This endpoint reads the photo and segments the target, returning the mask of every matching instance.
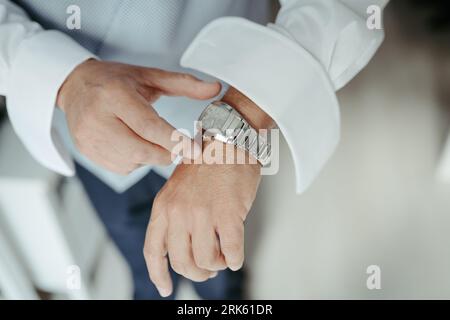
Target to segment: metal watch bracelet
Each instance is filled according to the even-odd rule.
[[[253,127],[251,127],[241,114],[232,107],[226,103],[221,101],[215,101],[206,107],[198,119],[201,121],[203,132],[203,138],[211,137],[224,143],[231,144],[246,151],[256,159],[264,167],[270,165],[271,148],[270,144],[266,138],[258,133]]]

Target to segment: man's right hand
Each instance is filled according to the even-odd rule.
[[[57,105],[65,112],[69,128],[75,143],[80,152],[93,161],[111,171],[125,175],[145,164],[166,165],[171,163],[171,152],[180,141],[170,141],[174,129],[168,122],[161,118],[151,106],[161,95],[176,96],[184,96],[195,99],[209,99],[220,93],[220,84],[204,82],[190,75],[117,63],[88,60],[76,67],[59,90]],[[193,150],[181,156],[193,159],[201,153],[199,146],[189,139],[182,139],[191,145],[183,146],[183,150]]]

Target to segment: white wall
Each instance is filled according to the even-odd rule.
[[[434,42],[411,23],[404,19],[401,8],[389,8],[386,17],[387,39],[381,50],[371,64],[352,83],[339,93],[342,112],[342,141],[336,153],[312,188],[300,197],[294,194],[293,168],[287,148],[283,144],[281,172],[278,176],[268,177],[264,180],[258,199],[247,225],[247,266],[251,275],[249,290],[252,298],[450,298],[450,184],[439,183],[436,178],[436,170],[442,146],[448,131],[450,99],[450,50],[444,48],[444,42]],[[381,266],[382,289],[370,291],[366,287],[366,267],[373,264]]]

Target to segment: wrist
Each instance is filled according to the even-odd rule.
[[[61,110],[66,111],[66,107],[72,96],[77,95],[78,90],[80,82],[80,79],[83,79],[83,75],[85,74],[85,70],[94,63],[98,63],[98,61],[94,59],[89,59],[76,66],[72,72],[68,76],[60,87],[57,95],[56,104]]]
[[[221,100],[231,106],[241,114],[245,119],[253,128],[257,130],[262,129],[271,129],[276,127],[274,120],[251,100],[243,94],[236,89],[231,86]]]
[[[210,138],[205,138],[203,141],[201,160],[201,164],[212,165],[216,164],[225,165],[240,165],[248,167],[252,172],[259,175],[260,173],[261,166],[257,159],[253,157],[250,153],[234,145],[221,142],[221,141]]]
[[[252,136],[248,131],[245,138],[251,140],[252,147],[250,150],[249,147],[243,140],[243,134],[239,142],[233,143],[225,143],[221,141],[227,141],[231,138],[235,139],[237,137],[231,136],[225,132],[220,132],[218,141],[207,137],[203,139],[203,146],[202,163],[211,164],[247,164],[255,166],[259,170],[261,166],[260,161],[266,162],[263,156],[259,162],[257,159],[260,155],[258,150],[263,146],[256,145],[257,150],[255,150],[255,135],[261,134],[260,130],[264,129],[269,130],[275,127],[276,125],[272,118],[256,105],[256,104],[243,94],[231,87],[222,98],[221,101],[229,106],[224,106],[219,103],[207,107],[202,114],[200,118],[210,124],[212,120],[215,125],[222,125],[225,120],[227,112],[232,113],[230,106],[240,114],[236,116],[236,121],[231,121],[236,126],[242,125],[246,122],[246,128],[251,127],[247,130],[252,130]],[[209,125],[206,125],[206,129],[210,129]],[[234,128],[229,122],[230,128]],[[215,111],[219,113],[214,115]]]

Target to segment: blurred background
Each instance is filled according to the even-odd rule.
[[[282,143],[280,171],[276,176],[264,177],[256,202],[246,223],[246,296],[255,299],[450,299],[450,165],[450,144],[447,139],[450,128],[450,13],[448,1],[393,0],[385,11],[386,40],[369,66],[338,94],[342,116],[342,139],[337,151],[312,187],[301,196],[295,195],[294,170],[287,146]],[[132,295],[130,275],[123,259],[105,233],[76,178],[63,178],[39,166],[27,153],[12,130],[0,97],[0,253],[0,299],[129,299]],[[377,265],[381,272],[381,289],[369,290],[367,286],[367,267]],[[197,298],[186,282],[177,298]]]

